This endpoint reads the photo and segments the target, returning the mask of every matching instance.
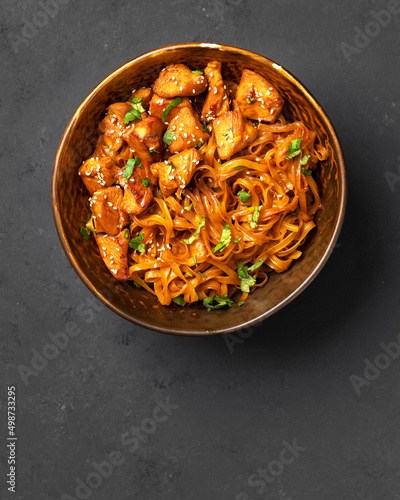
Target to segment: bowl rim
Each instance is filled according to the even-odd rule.
[[[329,118],[319,103],[305,86],[289,71],[271,59],[254,52],[234,46],[213,43],[197,42],[167,45],[144,53],[125,63],[108,75],[90,92],[77,109],[68,123],[58,147],[53,169],[52,180],[52,208],[54,221],[59,239],[66,255],[75,272],[90,291],[104,304],[115,313],[127,320],[141,327],[166,334],[186,336],[211,336],[230,333],[258,324],[284,307],[305,290],[317,276],[328,260],[336,244],[343,224],[347,202],[347,181],[343,153],[337,134]],[[220,328],[212,331],[175,328],[171,325],[167,329],[152,324],[150,320],[146,321],[136,318],[122,311],[99,292],[90,281],[73,256],[72,249],[67,239],[62,225],[59,208],[59,198],[57,192],[57,184],[58,172],[61,167],[60,158],[68,137],[82,110],[97,92],[117,76],[139,60],[150,57],[160,52],[192,48],[208,48],[222,50],[241,54],[271,65],[276,70],[281,72],[285,78],[300,89],[306,98],[320,114],[329,130],[338,159],[338,173],[341,183],[341,194],[337,219],[332,236],[321,258],[316,266],[302,283],[288,296],[266,312],[232,327]]]

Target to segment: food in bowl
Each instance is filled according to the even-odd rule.
[[[100,135],[93,153],[79,168],[79,174],[89,193],[89,221],[79,229],[86,240],[93,233],[103,261],[114,278],[121,281],[129,281],[155,295],[162,305],[201,303],[209,310],[243,304],[253,290],[267,284],[269,272],[284,272],[302,255],[301,248],[311,230],[315,227],[314,216],[321,207],[319,191],[312,174],[329,155],[314,129],[310,131],[302,121],[289,121],[283,112],[284,101],[277,88],[257,72],[245,68],[237,82],[223,80],[223,67],[219,61],[211,60],[205,67],[193,68],[181,63],[169,65],[162,69],[152,86],[135,88],[129,101],[112,103],[99,126]]]

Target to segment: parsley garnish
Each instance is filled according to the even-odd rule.
[[[141,121],[141,116],[138,110],[132,109],[126,113],[123,121],[125,125],[128,125],[131,121],[136,120]]]
[[[261,259],[259,260],[254,264],[252,266],[248,268],[248,271],[252,272],[254,271],[262,265],[264,261],[265,260]]]
[[[242,235],[239,235],[240,236],[236,239],[232,241],[235,243],[237,243],[241,241]]]
[[[291,143],[288,147],[289,152],[289,156],[285,157],[286,161],[287,160],[291,159],[299,154],[300,154],[301,150],[300,147],[302,139],[300,137],[299,139],[295,139],[291,141]]]
[[[141,286],[141,285],[134,281],[133,280],[133,284],[138,288],[142,287]]]
[[[159,153],[160,152],[150,149],[149,148],[149,153],[151,157]]]
[[[171,145],[171,144],[175,138],[175,132],[172,130],[167,130],[164,135],[163,137],[163,141],[167,146]]]
[[[255,207],[254,210],[250,224],[250,228],[253,229],[257,226],[262,206],[258,206],[260,207]]]
[[[202,276],[202,277],[207,279],[207,275],[199,271],[198,270],[198,274]]]
[[[179,296],[172,299],[176,304],[181,306],[185,306],[186,304],[182,295],[179,295]]]
[[[196,148],[200,148],[203,144],[202,140],[200,139],[197,145],[196,144]]]
[[[138,237],[132,238],[129,242],[129,247],[139,251],[142,256],[144,254],[146,250],[145,245],[143,242],[144,237],[144,233],[142,232],[141,232]]]
[[[195,233],[191,235],[188,239],[183,239],[183,242],[189,245],[199,236],[201,230],[205,225],[205,220],[206,218],[203,214],[202,219],[203,217],[203,221],[198,224],[198,228],[196,229]]]
[[[203,71],[199,70],[192,70],[191,73],[203,75],[204,73]]]
[[[244,303],[244,301],[240,301],[238,304],[238,306],[242,306]]]
[[[79,231],[80,231],[81,236],[86,240],[89,240],[90,238],[90,234],[89,230],[85,227],[80,227]]]
[[[197,255],[195,254],[193,258],[194,258],[194,262],[197,268],[198,266],[197,259]]]
[[[185,207],[185,210],[190,211],[193,206],[193,203],[192,203],[187,207]]]
[[[142,97],[137,97],[133,96],[130,100],[133,104],[137,104],[141,103],[142,99]]]
[[[230,127],[227,129],[227,133],[222,133],[222,136],[225,137],[227,136],[231,138],[232,139],[234,139],[233,129],[234,128]]]
[[[216,295],[212,298],[208,297],[203,300],[203,304],[207,309],[209,311],[219,309],[226,307],[231,307],[235,304],[234,303],[231,299],[228,298],[226,294],[224,294],[222,298],[217,295]],[[216,302],[215,306],[211,303]]]
[[[127,228],[124,233],[124,236],[127,240],[129,237],[129,231]]]
[[[251,194],[244,191],[239,191],[237,194],[240,199],[240,200],[242,203],[246,203],[251,196]]]
[[[129,158],[127,162],[126,167],[123,172],[123,176],[126,182],[128,181],[132,174],[135,166],[137,166],[140,168],[144,168],[141,162],[140,158]]]
[[[142,179],[142,184],[144,187],[148,187],[150,183],[150,179],[146,178]]]
[[[241,287],[242,292],[249,293],[250,291],[250,287],[252,286],[256,283],[256,279],[248,273],[248,269],[245,265],[241,264],[239,264],[238,269],[238,275],[240,279]]]
[[[242,169],[244,167],[241,165],[236,167],[238,168],[237,169],[238,171]]]
[[[164,110],[162,116],[162,120],[165,124],[165,122],[169,113],[171,109],[177,106],[182,103],[182,98],[180,97],[178,97],[169,104]]]
[[[300,166],[301,165],[303,166],[307,164],[308,160],[310,157],[310,155],[304,155],[301,160],[300,162]]]
[[[251,104],[254,100],[255,102],[255,98],[253,97],[249,98],[246,98],[246,102],[249,104]]]
[[[206,121],[202,121],[203,132],[206,133],[208,133],[209,132],[207,123]]]
[[[301,171],[304,175],[310,176],[312,174],[312,170],[306,169],[304,166],[303,168],[302,166]]]
[[[231,240],[231,229],[229,224],[228,223],[224,225],[224,226],[219,243],[212,250],[215,254],[217,251],[221,251],[225,249],[229,244]]]
[[[293,211],[289,212],[294,216],[297,217],[298,215],[299,214],[295,211]]]
[[[114,111],[113,110],[109,110],[109,112],[111,115],[115,115]]]

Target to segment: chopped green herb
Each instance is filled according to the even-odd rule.
[[[177,106],[182,103],[182,98],[180,97],[178,97],[169,104],[164,110],[162,116],[162,120],[165,124],[168,115],[171,109]]]
[[[113,110],[111,110],[108,112],[112,115],[116,115],[115,114]]]
[[[300,138],[301,139],[296,139],[292,140],[290,145],[288,147],[289,152],[289,156],[285,157],[286,161],[287,160],[291,159],[301,153],[301,151],[300,147],[302,139]]]
[[[224,226],[219,243],[212,250],[215,254],[217,251],[221,251],[225,249],[229,244],[231,240],[231,229],[229,224],[228,223],[224,225]]]
[[[292,211],[290,212],[293,216],[298,217],[298,213],[296,211]]]
[[[242,235],[239,235],[240,236],[236,239],[232,241],[235,243],[237,243],[241,241]]]
[[[130,100],[132,103],[137,104],[141,103],[142,99],[142,97],[137,97],[133,96]]]
[[[250,228],[253,229],[257,226],[262,206],[258,206],[260,207],[255,207],[254,210],[250,224]]]
[[[85,227],[80,227],[79,231],[80,231],[81,236],[86,240],[89,240],[90,238],[90,234],[89,230]]]
[[[158,151],[151,149],[149,149],[149,153],[151,157],[159,153]]]
[[[120,185],[120,184],[119,180],[116,180],[114,184],[119,185]]]
[[[142,287],[141,286],[141,285],[134,281],[133,280],[133,284],[138,288]]]
[[[187,273],[184,274],[189,277],[193,277],[193,274],[187,272]]]
[[[240,301],[238,304],[238,306],[242,306],[244,303],[244,301]]]
[[[126,182],[128,181],[132,174],[135,166],[137,166],[140,168],[144,168],[141,162],[140,158],[129,158],[127,162],[126,167],[123,172],[123,176]]]
[[[175,138],[175,132],[172,130],[167,130],[164,135],[163,137],[163,141],[167,146],[171,145],[171,144]]]
[[[304,155],[301,160],[299,164],[303,166],[306,165],[310,157],[310,155]]]
[[[203,132],[206,133],[208,133],[209,132],[207,123],[206,121],[202,121]]]
[[[187,207],[184,208],[188,211],[190,211],[193,206],[193,203],[192,203]]]
[[[124,236],[127,240],[129,237],[129,231],[127,228],[124,233]]]
[[[192,70],[191,73],[203,75],[204,73],[203,71],[199,70]]]
[[[141,121],[141,115],[139,111],[135,109],[132,109],[126,113],[123,121],[125,125],[128,125],[131,121],[136,120]]]
[[[246,98],[246,102],[249,104],[250,104],[255,101],[255,98],[253,97],[249,98]]]
[[[148,187],[150,183],[150,179],[146,178],[142,179],[142,184],[144,187]]]
[[[176,304],[181,306],[185,306],[186,304],[182,295],[179,296],[172,299]]]
[[[312,170],[306,169],[304,166],[303,168],[302,166],[301,171],[304,175],[310,176],[312,174]]]
[[[247,191],[239,191],[237,194],[240,199],[240,200],[242,203],[246,203],[251,196],[251,194],[246,192]]]
[[[258,124],[256,122],[252,122],[254,128],[258,128]]]
[[[227,133],[222,133],[222,136],[227,137],[227,136],[232,139],[234,139],[233,129],[234,128],[230,127],[227,129]]]
[[[207,309],[209,311],[219,309],[226,307],[231,307],[235,304],[234,303],[231,299],[228,298],[226,294],[224,294],[222,298],[217,295],[216,294],[213,298],[207,297],[207,298],[203,300],[203,304]],[[212,302],[216,302],[215,306]]]
[[[195,256],[192,258],[194,258],[194,262],[197,268],[198,266],[197,259],[197,255],[193,255]]]
[[[199,273],[202,277],[207,279],[207,275],[199,271],[198,270],[198,275]]]
[[[254,271],[262,265],[264,261],[265,260],[261,259],[259,260],[254,264],[252,266],[248,268],[248,271],[252,272]]]
[[[139,251],[142,256],[144,254],[146,250],[145,245],[143,242],[144,237],[144,233],[142,231],[137,237],[133,238],[129,241],[129,247]]]
[[[238,171],[242,169],[244,167],[241,165],[236,167],[238,168],[237,169]]]
[[[238,269],[238,275],[240,279],[241,287],[242,292],[249,293],[250,291],[250,287],[254,285],[256,282],[256,278],[255,278],[248,273],[248,269],[245,265],[241,264],[239,264]]]
[[[191,235],[188,239],[183,239],[183,242],[189,245],[199,236],[201,230],[205,225],[205,221],[206,217],[205,216],[201,216],[203,217],[203,221],[198,224],[198,228],[196,229],[195,233]]]
[[[196,148],[200,148],[203,144],[202,140],[199,140],[198,145],[197,143]]]

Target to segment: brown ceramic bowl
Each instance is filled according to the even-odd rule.
[[[143,327],[170,334],[189,335],[210,335],[230,332],[248,327],[266,318],[287,304],[303,291],[317,275],[330,255],[340,232],[345,212],[346,194],[346,182],[344,162],[340,145],[332,125],[321,107],[300,82],[291,74],[273,61],[251,52],[234,47],[203,43],[191,43],[164,47],[145,54],[125,64],[103,80],[84,101],[73,116],[61,140],[54,167],[52,190],[52,201],[55,223],[63,248],[75,270],[92,293],[112,310],[126,319]],[[279,91],[285,100],[285,109],[288,114],[305,122],[308,127],[318,132],[320,138],[329,151],[329,158],[320,167],[316,176],[322,194],[323,208],[316,215],[316,226],[303,247],[303,256],[284,274],[271,273],[267,285],[251,294],[244,306],[210,312],[199,306],[169,307],[159,305],[156,298],[144,290],[127,283],[118,282],[110,275],[99,254],[94,238],[87,241],[82,239],[79,229],[88,212],[88,194],[78,174],[78,169],[82,161],[91,154],[96,138],[96,129],[109,104],[128,98],[133,88],[153,83],[161,69],[170,63],[185,63],[194,69],[203,69],[209,61],[214,59],[222,61],[224,78],[238,81],[243,69],[249,68],[266,77]]]

